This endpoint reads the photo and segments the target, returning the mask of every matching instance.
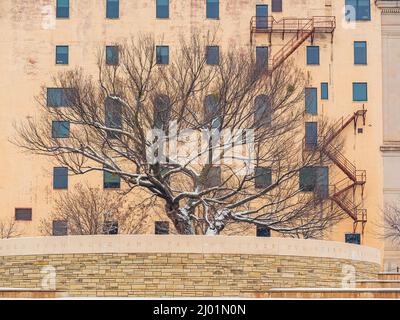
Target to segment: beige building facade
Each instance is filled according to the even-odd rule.
[[[382,38],[383,92],[383,122],[384,126],[383,137],[383,143],[381,147],[384,165],[384,200],[386,205],[393,205],[398,206],[400,199],[400,131],[399,123],[400,117],[400,94],[398,89],[400,82],[400,1],[377,1],[377,5],[381,10],[382,18]],[[399,245],[388,239],[385,242],[385,259],[384,263],[386,271],[398,271],[400,266],[400,258]]]
[[[323,0],[285,0],[281,1],[259,0],[203,0],[169,0],[169,18],[157,18],[157,0],[119,1],[118,19],[107,18],[107,0],[79,0],[59,1],[59,14],[64,15],[68,3],[68,17],[57,17],[57,4],[55,0],[2,0],[0,4],[0,25],[2,32],[0,52],[0,93],[2,108],[0,112],[2,131],[0,138],[0,195],[2,202],[0,219],[15,219],[17,209],[29,209],[17,212],[24,214],[31,212],[31,219],[16,222],[23,236],[38,236],[40,221],[51,213],[55,198],[68,190],[53,190],[53,168],[58,166],[44,158],[24,153],[10,142],[16,134],[14,124],[29,117],[38,117],[38,104],[35,100],[42,86],[51,87],[52,75],[77,67],[83,67],[87,73],[97,75],[97,56],[99,49],[120,43],[132,36],[142,33],[153,33],[160,44],[172,48],[178,45],[179,35],[208,30],[216,30],[219,47],[225,52],[232,46],[252,47],[256,55],[257,49],[268,47],[270,61],[292,50],[290,56],[307,75],[307,86],[316,97],[316,112],[306,115],[306,121],[315,123],[322,114],[337,123],[337,134],[345,138],[344,158],[336,159],[337,166],[331,170],[330,183],[334,185],[342,181],[352,190],[349,201],[341,205],[350,217],[330,231],[329,239],[340,241],[354,241],[383,250],[383,241],[381,235],[383,196],[383,162],[380,148],[384,139],[397,139],[397,129],[390,132],[383,130],[383,115],[382,101],[387,98],[382,85],[382,25],[385,18],[375,1]],[[68,189],[79,181],[88,180],[92,185],[103,187],[102,175],[93,174],[84,177],[68,176]],[[68,64],[56,64],[56,46],[68,47]],[[218,17],[207,18],[208,9],[212,13],[217,4]],[[283,25],[284,18],[293,20],[298,27]],[[154,233],[154,227],[150,227],[148,233]],[[394,160],[384,156],[385,162]]]

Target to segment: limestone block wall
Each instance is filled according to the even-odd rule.
[[[357,279],[375,279],[380,268],[380,254],[378,250],[366,247],[325,241],[271,238],[240,237],[162,236],[80,236],[70,237],[17,239],[0,241],[0,287],[39,288],[43,285],[43,281],[54,275],[57,290],[65,291],[71,296],[129,296],[144,297],[148,296],[165,297],[182,296],[193,297],[197,296],[208,297],[216,296],[239,297],[258,296],[270,288],[305,287],[341,287],[343,279],[354,269]]]

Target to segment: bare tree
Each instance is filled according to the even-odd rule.
[[[54,235],[54,228],[53,223],[61,222],[62,225],[70,235],[87,235],[120,233],[127,234],[141,233],[146,224],[146,212],[131,203],[127,202],[126,195],[116,192],[105,191],[85,185],[77,184],[73,190],[62,194],[55,200],[54,212],[48,217],[41,221],[41,232],[46,235]]]
[[[163,56],[157,54],[152,36],[141,36],[119,47],[119,62],[108,66],[102,52],[99,56],[98,77],[94,78],[79,69],[61,73],[54,78],[53,87],[64,88],[63,95],[59,99],[65,107],[55,107],[49,101],[45,87],[38,99],[43,111],[42,118],[28,120],[17,127],[18,135],[15,143],[31,152],[52,157],[78,175],[96,171],[112,173],[119,176],[129,192],[139,188],[139,194],[150,195],[163,205],[166,214],[179,234],[218,234],[228,227],[239,223],[264,226],[286,235],[315,234],[328,228],[342,218],[342,212],[329,202],[329,186],[319,185],[320,190],[314,193],[308,186],[299,186],[299,175],[303,169],[332,165],[316,145],[304,152],[304,90],[306,82],[302,72],[288,61],[272,72],[253,57],[250,49],[230,48],[229,53],[221,53],[215,66],[207,63],[207,48],[215,40],[207,36],[194,36],[188,41],[181,39],[179,48],[171,52],[168,65],[164,65]],[[60,139],[51,137],[52,120],[70,122],[69,139]],[[318,126],[319,144],[325,140],[330,127],[321,117]],[[307,178],[316,181],[318,176]]]
[[[384,238],[391,240],[392,244],[400,245],[400,207],[399,202],[392,202],[387,204],[386,204],[384,212]]]
[[[0,220],[0,239],[6,239],[20,236],[20,233],[17,227],[16,222],[15,220],[11,219],[7,220]]]

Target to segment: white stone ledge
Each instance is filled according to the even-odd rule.
[[[380,250],[374,248],[331,241],[311,240],[272,237],[268,238],[225,236],[211,236],[147,235],[97,235],[95,236],[78,236],[19,238],[0,240],[0,256],[40,255],[61,254],[104,253],[202,253],[245,254],[281,256],[296,256],[329,258],[355,260],[381,264]]]

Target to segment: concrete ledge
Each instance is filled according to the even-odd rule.
[[[42,237],[32,238],[19,238],[0,240],[0,256],[18,256],[35,255],[97,253],[164,253],[241,254],[283,256],[318,257],[362,261],[380,264],[381,260],[379,249],[330,241],[293,239],[287,238],[272,238],[212,236],[186,236],[170,235],[166,236],[144,235],[132,235],[98,236],[91,236]]]

